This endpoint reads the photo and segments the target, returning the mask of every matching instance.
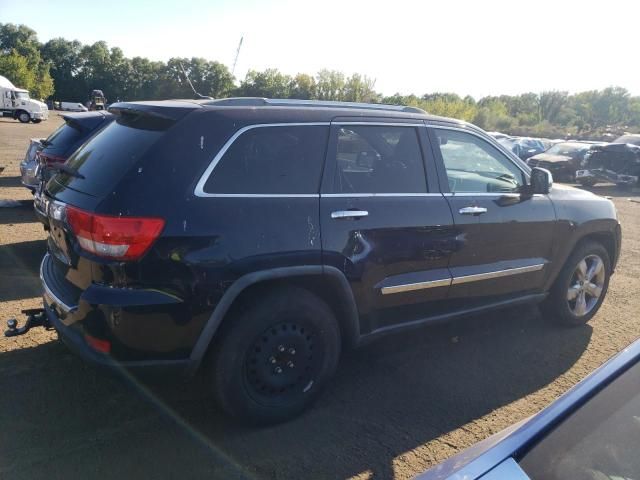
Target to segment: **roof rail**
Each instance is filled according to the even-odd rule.
[[[379,110],[393,111],[411,113],[426,114],[425,111],[417,107],[394,105],[350,102],[312,100],[288,99],[272,99],[260,97],[230,97],[232,98],[217,99],[202,103],[206,105],[225,106],[302,106],[332,108],[345,108]]]

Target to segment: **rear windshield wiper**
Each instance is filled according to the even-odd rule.
[[[45,169],[49,169],[64,173],[76,178],[85,179],[84,175],[81,174],[74,169],[63,163],[53,163],[45,166]]]

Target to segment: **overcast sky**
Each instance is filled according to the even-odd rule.
[[[196,56],[219,61],[231,67],[240,37],[244,39],[235,74],[241,80],[248,69],[277,68],[285,73],[314,73],[323,68],[362,73],[376,80],[376,89],[386,94],[403,93],[453,92],[477,97],[554,89],[573,92],[619,85],[640,96],[640,72],[638,59],[640,2],[612,0],[606,2],[547,0],[524,2],[488,0],[382,1],[317,0],[312,2],[280,0],[181,1],[161,0],[150,1],[120,0],[98,1],[72,0],[0,0],[0,22],[23,23],[36,30],[41,41],[62,37],[88,43],[103,40],[122,49],[126,56],[143,56],[156,60],[166,60],[173,56],[191,57]]]

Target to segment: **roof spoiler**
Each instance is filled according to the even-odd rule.
[[[193,110],[202,108],[199,104],[190,102],[176,101],[158,101],[156,102],[120,102],[112,104],[108,109],[110,113],[120,116],[129,116],[148,117],[167,121],[176,122]]]

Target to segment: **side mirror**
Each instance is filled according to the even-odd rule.
[[[534,167],[531,172],[530,180],[531,188],[531,192],[534,194],[548,194],[550,191],[553,184],[553,178],[551,173],[549,170],[542,168]]]

